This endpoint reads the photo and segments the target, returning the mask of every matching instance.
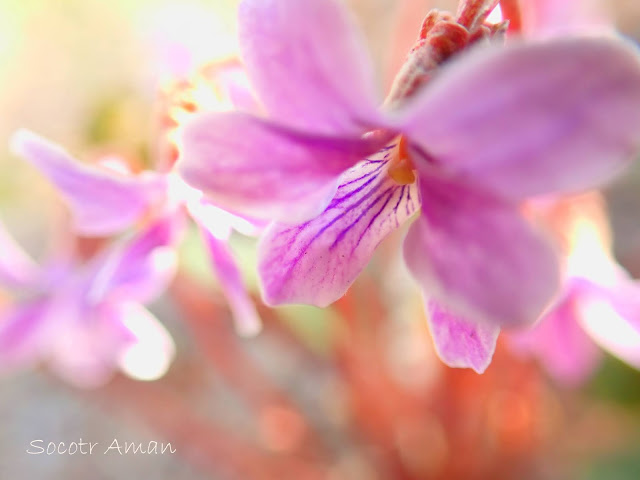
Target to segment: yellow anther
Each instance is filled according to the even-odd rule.
[[[406,142],[405,137],[401,136],[399,140],[395,154],[391,160],[388,169],[388,175],[397,183],[401,185],[406,185],[414,183],[416,178]]]

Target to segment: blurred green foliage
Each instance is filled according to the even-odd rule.
[[[636,370],[614,357],[607,355],[598,371],[586,388],[586,392],[591,396],[596,397],[602,400],[618,404],[632,409],[640,414],[640,372]],[[639,474],[636,478],[640,479],[640,469]]]

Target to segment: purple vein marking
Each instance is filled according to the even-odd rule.
[[[381,183],[380,182],[356,202],[348,206],[328,223],[321,228],[301,249],[290,264],[290,268],[288,268],[285,278],[290,277],[295,266],[297,266],[301,258],[305,255],[309,248],[315,241],[319,237],[328,229],[348,213],[363,203],[375,192],[380,188]],[[302,232],[303,228],[299,228],[298,233],[292,237],[286,246],[290,248],[300,233]]]
[[[401,191],[400,196],[399,196],[396,204],[393,208],[393,209],[396,214],[395,216],[396,220],[396,227],[399,227],[399,222],[397,216],[397,214],[398,208],[404,196],[405,190],[407,190],[407,185],[403,185]],[[407,215],[408,213],[408,207],[407,209]]]
[[[370,209],[374,206],[386,195],[391,192],[386,201],[385,206],[393,195],[394,191],[396,187],[392,187],[394,186],[388,188],[374,199],[360,214],[357,218],[346,227],[337,235],[335,240],[329,248],[330,251],[334,249],[335,247],[354,226],[358,224],[363,217],[367,214]],[[370,226],[372,222],[365,228],[365,232]],[[368,198],[371,195],[367,195],[364,199]],[[379,211],[375,216],[379,215]]]
[[[386,208],[393,196],[397,190],[395,187],[391,187],[386,191],[390,192],[386,199],[384,203],[380,208],[373,216],[365,228],[362,232],[356,243],[356,245],[351,249],[351,255],[360,244],[365,235]],[[382,194],[377,200],[368,207],[368,209],[373,207],[382,197]]]
[[[411,196],[411,190],[409,187],[407,190],[407,201],[405,205],[406,207],[406,213],[409,217],[410,213],[410,210],[414,210],[415,212],[415,208],[413,200]],[[411,204],[411,209],[409,208],[409,204]]]
[[[374,175],[361,185],[354,189],[345,193],[344,195],[340,197],[336,196],[331,202],[327,209],[327,210],[332,209],[338,207],[341,203],[350,198],[355,194],[361,191],[374,182],[378,180],[378,176]],[[368,174],[360,178],[369,177],[371,175]]]
[[[384,167],[384,163],[383,163],[379,165],[378,165],[375,169],[368,172],[357,178],[351,180],[341,185],[340,186],[340,190],[347,186],[357,182],[374,174],[378,172]]]

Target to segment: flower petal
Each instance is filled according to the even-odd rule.
[[[173,278],[177,265],[177,257],[176,246],[183,232],[184,220],[181,213],[160,219],[139,234],[116,245],[96,259],[89,273],[88,299],[93,303],[126,299],[147,302],[159,295]]]
[[[2,223],[0,221],[0,286],[11,289],[18,289],[25,288],[33,284],[41,273],[39,267],[15,241],[9,234]]]
[[[452,313],[433,300],[428,300],[426,304],[429,325],[437,354],[446,365],[457,368],[470,368],[479,373],[483,373],[491,362],[500,330],[497,326],[475,323]]]
[[[604,30],[614,28],[613,18],[603,2],[578,0],[533,0],[528,2],[523,2],[522,9],[523,31],[528,35],[534,35],[565,34],[588,29],[592,32],[596,29]]]
[[[228,247],[226,241],[221,241],[203,227],[202,232],[210,254],[212,265],[220,281],[220,286],[230,306],[235,322],[237,332],[243,336],[254,336],[261,330],[262,322],[243,282],[240,272]]]
[[[559,265],[554,251],[519,214],[515,207],[487,194],[452,182],[448,183],[432,178],[421,178],[422,215],[410,228],[404,247],[405,259],[410,270],[422,286],[425,295],[443,305],[447,310],[474,320],[500,326],[530,324],[536,321],[551,301],[559,286]]]
[[[601,184],[625,166],[640,145],[640,62],[636,49],[616,38],[572,37],[545,41],[515,44],[499,48],[477,48],[451,61],[401,114],[404,130],[420,148],[462,180],[479,184],[509,198],[520,199],[533,195],[581,190]]]
[[[389,139],[346,139],[306,136],[268,123],[255,117],[240,113],[214,114],[202,114],[185,127],[182,154],[177,167],[187,183],[203,191],[210,200],[225,209],[252,217],[291,222],[303,221],[320,213],[334,194],[338,177],[341,173],[369,154],[378,150]]]
[[[222,99],[228,99],[234,109],[253,114],[260,114],[262,110],[262,106],[256,97],[246,73],[246,67],[236,58],[212,64],[205,68],[210,72],[210,77],[213,84],[221,90],[221,95]]]
[[[249,77],[267,111],[277,121],[299,129],[326,134],[361,133],[366,126],[377,125],[377,100],[373,79],[373,67],[366,50],[364,41],[345,9],[334,0],[246,0],[239,6],[239,31],[242,54]]]
[[[43,327],[47,317],[47,303],[43,301],[35,301],[30,303],[13,305],[0,312],[0,371],[5,371],[14,368],[23,366],[38,359],[43,335]]]
[[[60,147],[26,130],[20,130],[12,136],[11,147],[14,153],[23,157],[37,168],[58,188],[70,207],[74,216],[76,231],[86,235],[109,235],[123,230],[141,218],[150,206],[158,201],[167,192],[164,177],[148,174],[129,177],[110,172],[104,169],[82,164],[71,157]]]
[[[127,346],[133,342],[135,337],[119,320],[117,303],[103,303],[89,308],[80,302],[77,293],[64,298],[57,298],[52,314],[63,320],[58,322],[57,329],[42,345],[43,353],[51,369],[64,380],[80,388],[94,388],[102,385],[108,381],[117,366],[118,359]]]
[[[274,224],[268,228],[259,245],[259,269],[265,301],[272,305],[283,303],[308,303],[323,307],[340,298],[368,262],[377,246],[386,235],[397,228],[420,207],[415,185],[400,186],[390,179],[386,170],[386,161],[381,158],[364,161],[352,168],[341,177],[340,185],[335,196],[325,211],[319,216],[305,223],[295,226]]]
[[[579,307],[579,322],[582,327],[599,346],[636,368],[640,368],[640,284],[630,279],[625,272],[620,271],[621,275],[619,283],[612,288],[605,287],[591,283],[585,287]]]
[[[593,341],[580,326],[579,319],[580,298],[573,289],[569,289],[565,297],[530,330],[510,334],[509,339],[512,346],[518,353],[528,353],[536,356],[549,373],[559,381],[572,386],[579,385],[585,381],[594,371],[601,357],[600,352]]]
[[[127,302],[120,304],[115,308],[112,320],[117,320],[122,326],[128,330],[132,338],[119,352],[117,363],[125,374],[135,379],[148,381],[160,378],[167,372],[175,356],[176,350],[175,344],[170,334],[154,315],[140,304]]]
[[[261,233],[269,222],[255,220],[242,217],[235,215],[212,204],[201,196],[198,200],[188,202],[186,206],[189,214],[197,224],[201,226],[217,238],[221,240],[227,240],[234,230],[246,236],[256,237]]]

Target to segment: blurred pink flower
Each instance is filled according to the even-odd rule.
[[[599,30],[612,29],[612,22],[604,3],[598,0],[529,0],[524,2],[520,2],[522,10],[522,30],[525,35],[541,35],[558,34],[583,30]]]
[[[6,370],[42,361],[48,364],[58,375],[77,386],[90,387],[104,383],[116,367],[139,379],[155,379],[165,372],[173,357],[175,348],[169,333],[143,305],[155,299],[166,287],[173,277],[177,260],[173,245],[181,234],[180,224],[171,218],[162,218],[135,236],[116,243],[85,264],[78,264],[76,259],[53,258],[48,266],[37,266],[0,225],[0,285],[13,293],[14,299],[0,311],[0,365]]]
[[[611,253],[611,240],[603,200],[597,193],[589,193],[581,196],[562,200],[554,200],[531,205],[532,212],[546,222],[558,238],[565,254],[565,280],[562,294],[555,304],[533,329],[510,335],[510,341],[516,352],[534,354],[554,377],[565,384],[574,385],[586,380],[599,363],[600,355],[598,345],[636,368],[640,368],[640,285],[616,262]]]
[[[15,133],[11,144],[13,151],[27,160],[42,172],[57,188],[65,198],[73,213],[76,232],[85,235],[109,235],[118,233],[145,220],[162,217],[177,211],[176,218],[186,213],[199,226],[211,259],[211,264],[220,280],[220,286],[229,303],[239,332],[245,335],[256,334],[262,326],[254,305],[245,288],[240,273],[227,243],[233,229],[248,235],[255,235],[258,230],[257,224],[219,208],[204,198],[202,193],[186,184],[171,167],[167,173],[146,171],[136,174],[104,164],[93,165],[81,164],[60,147],[26,130]],[[213,97],[207,106],[211,108],[229,108],[236,103],[242,108],[252,108],[252,97],[247,91],[236,64],[225,62],[215,73],[214,80],[219,81],[219,85],[207,85],[208,94]],[[222,100],[230,103],[221,105]]]
[[[223,207],[252,216],[276,220],[263,235],[259,249],[259,267],[264,297],[269,304],[304,303],[326,306],[342,296],[370,258],[378,242],[421,209],[421,214],[411,227],[404,245],[406,264],[422,286],[429,307],[432,332],[441,358],[448,364],[483,371],[489,364],[500,327],[533,323],[553,299],[559,286],[558,260],[548,242],[521,217],[517,204],[533,196],[577,191],[603,183],[621,169],[637,149],[640,137],[640,65],[636,49],[616,37],[569,37],[499,46],[483,41],[501,36],[505,26],[484,23],[497,1],[462,1],[457,18],[434,11],[427,16],[421,36],[398,76],[386,105],[379,109],[370,61],[360,36],[346,11],[334,0],[244,0],[240,6],[240,44],[247,73],[268,115],[260,117],[238,112],[203,114],[185,128],[179,170],[186,181]]]
[[[543,223],[551,223],[556,236],[560,237],[566,258],[567,268],[562,292],[555,304],[531,330],[519,332],[510,336],[510,343],[519,352],[535,355],[553,377],[566,384],[575,385],[585,381],[598,365],[601,355],[598,345],[632,365],[640,368],[640,303],[634,298],[639,298],[640,290],[636,283],[612,257],[610,233],[602,200],[596,192],[568,199],[548,199],[530,206],[532,211],[542,218]],[[522,11],[518,13],[523,35],[530,37],[556,35],[575,31],[595,32],[613,29],[613,25],[602,3],[595,0],[533,0],[521,4]]]

